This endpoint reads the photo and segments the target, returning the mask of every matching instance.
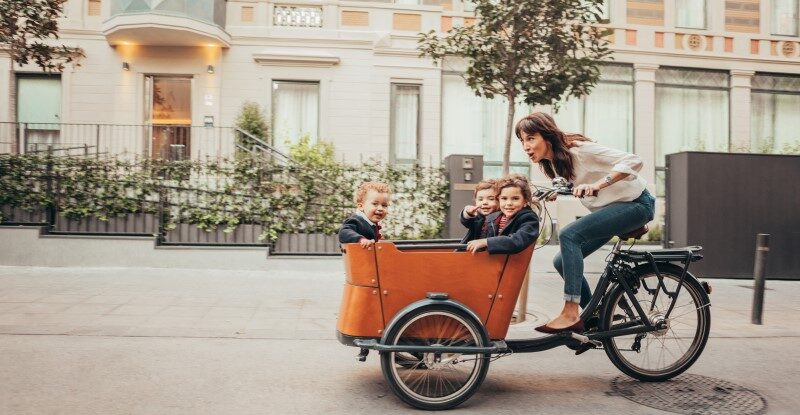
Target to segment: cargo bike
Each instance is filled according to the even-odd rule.
[[[337,322],[337,337],[342,344],[360,348],[357,360],[365,361],[370,349],[379,352],[383,375],[393,392],[405,402],[420,409],[435,410],[452,408],[466,401],[483,382],[491,360],[512,354],[542,351],[565,345],[578,353],[601,347],[615,366],[628,375],[642,381],[662,381],[675,377],[690,367],[701,354],[708,338],[710,326],[710,286],[688,272],[690,263],[701,259],[700,247],[642,251],[622,248],[623,240],[643,237],[646,227],[621,236],[607,258],[607,265],[598,282],[590,302],[581,314],[587,330],[582,333],[567,332],[527,339],[506,339],[516,302],[534,251],[532,246],[519,253],[508,255],[473,254],[464,251],[465,246],[451,241],[384,241],[366,249],[355,243],[343,246],[346,281]],[[538,191],[541,201],[555,193],[570,194],[569,188],[555,186]]]

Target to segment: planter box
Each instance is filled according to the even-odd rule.
[[[155,235],[158,231],[158,225],[157,216],[153,214],[139,213],[135,214],[130,214],[120,217],[113,217],[106,221],[102,221],[94,217],[78,219],[69,219],[59,215],[57,218],[53,231],[58,232],[77,234],[85,233],[94,234],[120,234]]]
[[[47,222],[46,211],[43,209],[31,212],[20,208],[7,206],[3,206],[0,208],[3,218],[3,223],[30,224],[42,224]]]
[[[291,234],[280,234],[274,245],[272,252],[277,255],[283,254],[334,255],[341,254],[341,250],[337,235],[327,235],[318,233],[308,234],[300,234],[295,233]]]
[[[218,245],[256,245],[265,246],[268,244],[264,241],[259,241],[258,237],[264,231],[264,226],[257,224],[239,224],[233,232],[225,233],[223,225],[212,231],[208,231],[199,228],[193,224],[177,224],[176,228],[167,232],[165,236],[165,242],[171,244],[195,244]]]

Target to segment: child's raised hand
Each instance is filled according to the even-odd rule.
[[[478,209],[478,207],[477,206],[469,205],[465,207],[465,211],[467,215],[471,216],[475,216]]]
[[[468,242],[466,250],[473,253],[474,254],[481,250],[483,250],[487,248],[488,244],[488,242],[486,238],[482,239],[473,240]]]
[[[375,244],[375,240],[371,239],[362,238],[359,242],[360,244],[363,248],[367,248],[372,246]]]

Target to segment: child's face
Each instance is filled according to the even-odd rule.
[[[478,211],[485,216],[497,210],[498,206],[497,195],[494,189],[485,189],[477,191],[475,202],[475,206],[478,207]]]
[[[377,223],[388,215],[388,209],[390,202],[390,198],[388,193],[379,192],[370,188],[364,198],[363,202],[357,203],[357,208],[363,212],[372,222]]]
[[[517,187],[506,187],[501,190],[499,197],[499,202],[500,210],[509,218],[513,216],[523,208],[526,204],[522,191]]]

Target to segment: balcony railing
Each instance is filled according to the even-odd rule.
[[[301,27],[322,27],[323,22],[322,17],[323,12],[322,7],[286,5],[276,5],[274,8],[273,25],[278,26]]]
[[[167,1],[145,0],[133,1],[127,0],[112,0],[110,18],[103,23],[103,32],[108,42],[113,45],[130,43],[142,45],[173,46],[202,46],[213,45],[228,47],[230,43],[230,35],[225,31],[226,5],[225,0],[173,0]]]
[[[61,155],[111,155],[122,158],[139,158],[146,157],[174,160],[191,159],[220,158],[231,157],[238,149],[253,149],[253,140],[233,127],[217,127],[174,125],[148,125],[84,124],[52,123],[24,123],[2,122],[0,126],[0,153],[26,153],[52,150]]]

